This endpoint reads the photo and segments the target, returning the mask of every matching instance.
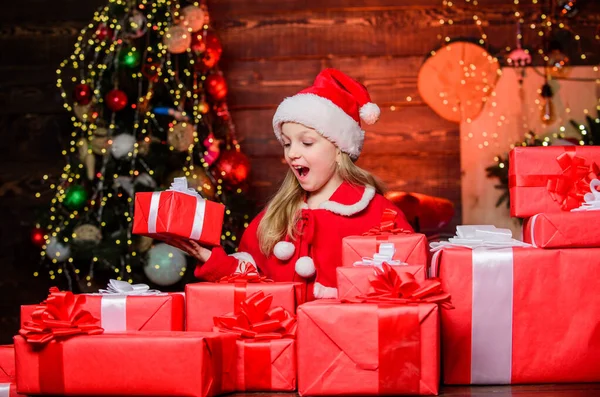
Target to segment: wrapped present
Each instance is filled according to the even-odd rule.
[[[292,313],[296,314],[296,307],[305,301],[305,284],[300,282],[273,282],[258,274],[256,268],[251,265],[247,265],[242,273],[237,273],[226,277],[215,283],[206,282],[192,283],[185,285],[186,301],[186,331],[212,331],[214,324],[214,317],[231,312],[238,313],[241,307],[241,303],[253,294],[261,291],[272,296],[274,306],[280,306]]]
[[[215,318],[215,329],[221,332],[232,333],[240,338],[237,342],[237,391],[292,391],[296,389],[296,347],[295,343],[296,327],[296,319],[294,315],[281,307],[272,307],[272,296],[259,291],[249,297],[242,303],[239,313],[231,313]]]
[[[389,223],[382,222],[381,226],[373,229],[361,236],[349,236],[342,239],[342,266],[350,267],[355,264],[362,265],[374,265],[381,264],[383,261],[408,264],[425,268],[428,261],[427,252],[427,240],[425,235],[417,233],[413,233],[391,228]],[[392,220],[395,216],[395,211]]]
[[[236,378],[234,357],[236,336],[232,334],[161,331],[118,333],[103,333],[95,318],[81,307],[83,297],[52,289],[48,298],[14,338],[16,359],[16,376],[17,392],[25,394],[79,395],[135,395],[205,397],[234,391]]]
[[[439,325],[438,302],[449,306],[449,295],[442,292],[439,280],[429,279],[419,284],[410,273],[398,274],[385,263],[372,280],[374,291],[351,301],[318,301],[305,304],[298,308],[298,378],[300,395],[396,395],[400,394],[425,395],[437,395],[439,386]]]
[[[184,296],[179,293],[165,293],[155,290],[150,290],[146,284],[138,284],[132,285],[124,281],[110,280],[108,288],[100,290],[99,294],[82,294],[83,309],[90,312],[93,316],[100,319],[100,326],[108,332],[143,331],[184,331]],[[28,320],[36,309],[37,305],[23,305],[21,309],[21,324]]]
[[[0,384],[13,382],[15,377],[15,366],[14,345],[0,345]]]
[[[535,249],[515,240],[476,242],[472,239],[455,238],[452,243],[432,244],[435,253],[432,260],[432,273],[439,275],[445,290],[452,294],[455,310],[442,312],[442,335],[444,384],[505,384],[579,382],[596,382],[600,380],[600,297],[600,249]]]
[[[600,147],[588,146],[551,146],[547,147],[516,147],[509,153],[509,178],[510,210],[511,216],[525,218],[540,213],[567,211],[579,207],[583,202],[585,193],[589,192],[589,182],[598,177],[600,160]]]
[[[578,208],[568,212],[548,213],[537,214],[525,221],[523,225],[523,240],[535,247],[546,248],[571,248],[600,247],[600,231],[597,226],[600,222],[600,192],[595,189],[600,185],[600,180],[594,179],[590,184],[590,192],[584,196],[584,203]]]
[[[161,240],[168,240],[172,238],[182,238],[194,240],[206,245],[217,246],[221,241],[221,234],[225,205],[204,199],[193,188],[188,188],[186,177],[176,178],[168,190],[160,192],[140,192],[135,194],[135,200],[133,233],[150,237]]]

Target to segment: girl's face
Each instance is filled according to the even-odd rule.
[[[303,189],[308,192],[316,192],[320,190],[329,182],[337,178],[337,162],[339,154],[339,149],[331,142],[322,136],[315,130],[298,123],[287,122],[282,125],[282,135],[285,158]]]

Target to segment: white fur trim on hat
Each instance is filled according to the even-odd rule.
[[[379,107],[375,103],[369,102],[360,107],[359,112],[360,117],[366,124],[371,125],[376,123],[379,118],[381,112]]]
[[[338,292],[336,288],[328,287],[324,286],[321,284],[317,282],[315,282],[313,288],[313,294],[315,298],[320,299],[332,299],[330,298],[336,299],[338,296]]]
[[[273,127],[277,139],[282,143],[282,124],[286,122],[295,122],[314,129],[332,142],[341,150],[346,153],[354,160],[360,156],[364,141],[364,132],[356,121],[338,106],[328,99],[314,94],[304,93],[286,98],[278,107],[273,119]]]
[[[362,211],[369,205],[370,201],[375,197],[376,191],[373,186],[367,185],[360,200],[354,204],[349,205],[327,200],[320,204],[319,208],[328,210],[339,215],[349,216],[358,213]]]
[[[279,260],[285,261],[289,260],[293,255],[295,251],[295,247],[293,243],[285,241],[280,241],[274,246],[273,253]]]
[[[295,264],[295,271],[301,276],[305,278],[309,278],[315,274],[316,270],[313,259],[308,256],[303,256],[298,259]]]

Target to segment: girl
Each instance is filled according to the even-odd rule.
[[[243,261],[252,263],[267,277],[276,281],[303,281],[308,284],[307,299],[337,297],[335,268],[341,265],[341,242],[343,237],[362,234],[380,223],[384,210],[391,209],[397,212],[396,227],[412,231],[401,211],[382,195],[382,186],[374,176],[354,164],[362,149],[364,138],[359,119],[369,124],[375,123],[381,111],[371,100],[365,87],[338,70],[326,69],[317,76],[313,85],[286,99],[280,104],[273,118],[274,133],[284,149],[284,155],[289,168],[283,184],[264,210],[250,223],[241,240],[238,252],[228,256],[220,246],[209,250],[192,241],[174,241],[173,244],[199,260],[195,273],[196,278],[212,281],[241,269]]]

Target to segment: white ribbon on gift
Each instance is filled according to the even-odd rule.
[[[202,232],[204,223],[206,206],[206,200],[200,196],[196,190],[188,187],[186,177],[179,177],[175,178],[171,186],[167,191],[172,191],[192,196],[196,198],[197,202],[194,215],[194,219],[191,233],[189,237],[192,240],[199,240]],[[160,199],[161,191],[152,194],[148,219],[148,232],[152,234],[156,233],[156,228]]]
[[[127,317],[126,313],[127,301],[128,296],[141,296],[168,295],[158,290],[152,289],[146,284],[130,284],[124,281],[111,279],[106,289],[100,289],[98,293],[89,295],[102,295],[101,304],[100,326],[107,332],[123,332],[127,331]]]
[[[472,249],[472,307],[471,330],[471,384],[510,384],[512,376],[513,280],[513,247],[531,247],[526,243],[513,239],[510,229],[499,229],[491,225],[457,226],[457,235],[446,242],[434,242],[429,245],[433,254],[430,276],[438,276],[439,258],[443,249],[467,248]]]
[[[600,191],[597,190],[597,187],[600,187],[600,180],[594,178],[590,183],[590,192],[584,195],[584,202],[580,207],[570,210],[574,212],[577,211],[595,211],[600,210]]]
[[[0,397],[9,397],[10,395],[10,391],[11,383],[0,383]]]
[[[363,266],[376,267],[382,270],[382,265],[384,262],[390,265],[390,266],[407,265],[407,263],[397,260],[392,259],[395,253],[395,247],[393,243],[381,243],[379,247],[379,252],[373,254],[373,257],[364,257],[359,261],[354,262],[352,266]]]

